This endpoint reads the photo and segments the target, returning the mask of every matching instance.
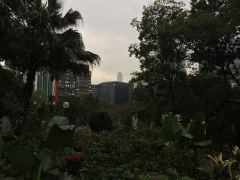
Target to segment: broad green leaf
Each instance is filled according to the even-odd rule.
[[[163,123],[161,130],[161,138],[166,141],[174,141],[179,138],[180,138],[181,134],[181,130],[182,128],[180,123],[178,122],[176,117],[171,113],[170,113],[164,118]]]
[[[193,135],[189,133],[187,129],[182,126],[181,127],[182,136],[188,139],[193,139]]]
[[[63,116],[54,116],[50,121],[48,125],[50,127],[52,127],[54,125],[62,126],[70,124],[69,123],[69,121],[67,117]]]
[[[52,163],[51,159],[53,152],[51,150],[44,148],[46,149],[44,149],[40,152],[39,157],[40,158],[43,171],[46,172],[50,167],[51,169],[51,165]]]
[[[46,147],[54,152],[55,152],[70,144],[72,140],[73,134],[73,130],[68,129],[66,130],[61,129],[61,128],[56,125],[54,125],[51,129],[49,133],[48,134],[46,142]]]
[[[186,134],[182,134],[182,136],[188,139],[193,139],[193,135],[188,133],[184,133]]]
[[[63,130],[73,130],[75,127],[75,125],[66,125],[62,126],[58,126]]]
[[[67,117],[63,116],[54,116],[50,121],[48,124],[46,132],[46,137],[47,135],[53,126],[56,125],[60,127],[62,127],[62,129],[68,129],[66,128],[69,124],[69,121]]]

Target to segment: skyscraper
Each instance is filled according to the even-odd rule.
[[[123,82],[123,76],[122,72],[118,72],[117,77],[117,81],[119,82]]]
[[[119,106],[119,105],[123,105],[129,102],[130,101],[129,92],[129,85],[128,83],[113,81],[111,82],[104,82],[99,84],[94,88],[96,89],[95,92],[96,96],[112,104]]]
[[[41,71],[37,73],[35,83],[35,90],[42,92],[45,98],[46,96],[46,101],[50,98],[48,97],[53,97],[54,99],[53,100],[55,103],[58,102],[59,98],[61,98],[65,96],[79,96],[88,94],[91,82],[91,71],[89,71],[89,67],[87,64],[86,67],[88,70],[87,72],[77,73],[75,74],[70,71],[64,72],[59,73],[59,76],[57,80],[52,80],[51,81],[49,72],[45,71]]]
[[[39,91],[39,93],[40,91],[47,102],[49,100],[47,99],[51,96],[53,96],[54,92],[53,94],[54,89],[53,85],[54,85],[52,80],[50,79],[50,75],[47,71],[41,70],[43,71],[39,71],[36,76],[35,83],[35,90]]]

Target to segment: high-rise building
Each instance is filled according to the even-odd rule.
[[[73,73],[69,71],[70,72],[61,73],[59,76],[59,80],[55,82],[55,88],[54,92],[55,96],[55,99],[58,100],[58,97],[71,96],[78,96],[85,95],[89,93],[89,89],[91,84],[91,71],[86,72],[77,74],[73,74]]]
[[[75,77],[72,72],[67,72],[63,73],[60,73],[59,76],[58,82],[57,84],[58,92],[57,96],[61,97],[68,96],[72,96],[76,94],[76,82]]]
[[[53,82],[50,78],[50,74],[46,71],[41,71],[37,73],[35,81],[35,90],[36,90],[42,93],[42,95],[46,98],[46,102],[50,96],[53,96],[54,92]]]
[[[76,94],[77,96],[81,95],[85,95],[89,93],[89,91],[91,83],[91,71],[86,72],[88,73],[82,73],[75,76],[75,82],[76,90]]]
[[[118,106],[119,105],[123,105],[129,102],[130,100],[130,92],[129,84],[127,83],[114,81],[112,82],[107,82],[101,83],[97,85],[91,85],[91,93],[96,96],[103,100],[104,100],[110,103]]]
[[[52,81],[48,72],[46,71],[42,71],[37,73],[35,84],[35,90],[42,92],[45,97],[46,95],[46,99],[47,101],[49,97],[53,96],[54,98],[54,102],[58,102],[59,98],[66,96],[78,96],[88,94],[91,82],[91,71],[85,72],[86,73],[73,74],[72,72],[68,71],[69,72],[60,73],[59,76],[58,80],[54,80]]]
[[[123,76],[122,72],[118,72],[117,77],[117,81],[119,82],[123,82]]]
[[[96,97],[100,95],[100,89],[98,85],[92,84],[91,84],[89,89],[89,93]]]

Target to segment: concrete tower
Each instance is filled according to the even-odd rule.
[[[123,82],[123,76],[122,72],[118,72],[117,77],[117,81],[119,82]]]

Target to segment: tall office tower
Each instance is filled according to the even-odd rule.
[[[75,95],[76,86],[75,86],[76,84],[75,77],[72,72],[68,71],[70,72],[61,73],[59,74],[58,87],[57,86],[58,90],[58,96],[61,97],[67,96],[71,96]]]
[[[91,84],[89,89],[89,93],[96,97],[100,96],[100,86],[99,85]]]
[[[112,104],[119,106],[119,105],[123,105],[129,102],[130,101],[129,90],[129,85],[128,83],[120,82],[112,81],[114,82],[104,82],[97,85],[97,93],[96,93],[98,97]]]
[[[47,102],[49,100],[47,99],[51,96],[53,96],[53,82],[50,78],[50,74],[46,71],[41,71],[37,73],[35,81],[35,90],[40,91],[44,97]]]
[[[119,82],[123,82],[123,76],[122,72],[118,72],[117,77],[117,81]]]

